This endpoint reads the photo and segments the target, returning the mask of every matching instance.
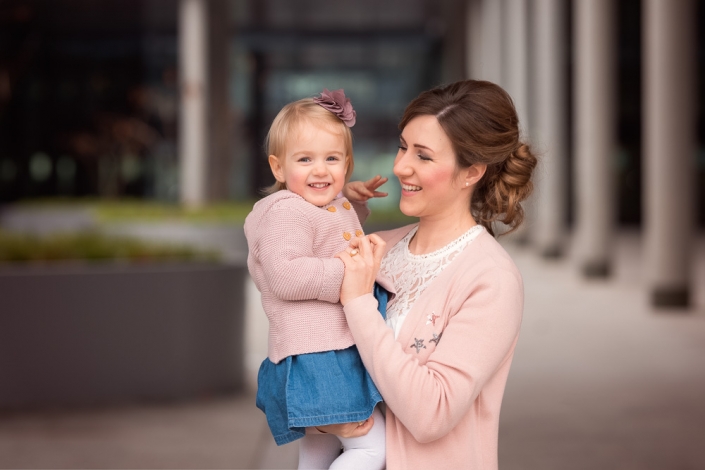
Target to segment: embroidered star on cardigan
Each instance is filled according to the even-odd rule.
[[[413,344],[409,347],[415,347],[417,351],[417,355],[420,351],[421,348],[426,349],[426,347],[427,346],[423,345],[424,339],[420,339],[414,338],[414,344]]]
[[[443,332],[442,332],[439,334],[433,333],[433,339],[429,340],[429,343],[436,343],[436,345],[438,345],[442,336]]]

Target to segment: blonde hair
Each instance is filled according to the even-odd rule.
[[[314,102],[312,98],[306,98],[285,105],[274,119],[265,140],[265,149],[268,155],[274,155],[281,160],[286,152],[286,144],[289,138],[297,132],[304,121],[316,125],[326,126],[339,131],[344,141],[346,160],[346,182],[350,179],[354,167],[352,141],[352,134],[349,128],[336,115]],[[283,189],[287,189],[286,184],[277,180],[272,186],[265,188],[264,193],[271,194]]]

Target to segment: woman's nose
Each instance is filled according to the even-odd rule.
[[[413,171],[408,163],[407,152],[400,150],[397,155],[394,162],[393,169],[393,173],[397,176],[409,176]]]

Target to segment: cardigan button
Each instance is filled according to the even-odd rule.
[[[331,206],[326,209],[330,212],[336,212],[336,207],[332,206]]]
[[[347,241],[349,241],[352,237],[350,233],[348,232],[344,232],[343,234],[343,238]]]
[[[358,230],[355,231],[355,235],[358,237],[362,237],[363,235],[363,231],[358,229]]]
[[[346,210],[350,210],[351,208],[351,204],[349,202],[345,201],[343,204],[343,206]]]

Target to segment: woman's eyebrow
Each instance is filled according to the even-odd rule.
[[[433,149],[430,148],[426,146],[419,144],[414,144],[414,148],[415,147],[426,149],[433,152]]]
[[[434,150],[429,147],[426,146],[421,144],[414,144],[413,147],[417,148],[421,148],[434,152]],[[400,134],[399,138],[402,143],[406,144],[406,140]]]

